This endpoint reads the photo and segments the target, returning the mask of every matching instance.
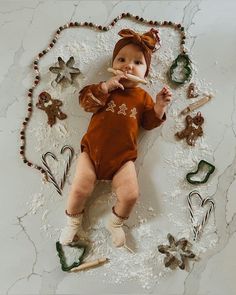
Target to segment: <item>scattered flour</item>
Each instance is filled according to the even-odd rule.
[[[90,205],[87,229],[87,235],[93,241],[88,259],[107,257],[111,260],[101,268],[89,270],[82,275],[90,277],[100,275],[102,280],[118,283],[129,281],[137,281],[144,289],[149,290],[156,284],[173,272],[164,267],[163,261],[164,257],[157,249],[158,245],[167,243],[167,232],[171,233],[177,238],[184,237],[192,241],[192,227],[187,206],[186,196],[193,189],[184,179],[186,171],[190,171],[196,166],[200,159],[212,160],[212,150],[207,143],[207,134],[198,140],[194,148],[188,146],[184,141],[176,142],[173,134],[184,127],[184,118],[179,116],[180,111],[190,102],[186,100],[187,85],[172,89],[174,99],[168,111],[168,120],[161,130],[161,134],[157,132],[145,133],[139,141],[140,157],[137,161],[137,171],[141,170],[147,153],[158,139],[169,145],[163,155],[163,163],[167,168],[167,178],[174,181],[165,191],[161,197],[161,205],[163,209],[159,214],[152,205],[141,202],[137,204],[133,220],[128,221],[125,228],[129,247],[135,250],[135,255],[124,249],[116,249],[111,244],[110,237],[105,227],[106,214],[111,210],[109,208],[114,201],[114,195],[110,193],[105,193],[101,196],[101,192],[94,193],[100,196]],[[52,93],[54,98],[60,98],[63,102],[63,110],[68,116],[68,120],[60,121],[52,128],[47,125],[46,115],[36,108],[27,132],[29,158],[34,162],[41,164],[41,155],[48,151],[54,152],[58,156],[58,161],[51,162],[57,180],[62,175],[65,163],[65,159],[59,155],[61,147],[66,144],[72,145],[78,154],[79,150],[79,143],[88,125],[90,116],[78,107],[78,90],[88,83],[98,82],[97,77],[101,80],[109,78],[106,68],[110,66],[112,50],[115,43],[119,38],[117,33],[121,28],[125,27],[144,32],[148,27],[128,20],[122,20],[108,33],[88,32],[88,36],[84,39],[79,30],[66,30],[58,41],[54,48],[41,61],[39,67],[43,78],[40,87]],[[172,62],[178,54],[179,39],[178,34],[169,29],[160,28],[163,47],[153,55],[151,70],[146,88],[154,96],[168,82],[166,74]],[[60,231],[58,221],[61,217],[64,205],[54,191],[55,197],[50,203],[47,198],[49,190],[53,191],[52,185],[46,184],[45,193],[35,194],[27,204],[32,215],[40,212],[42,225],[41,230],[46,236],[56,240]],[[49,66],[55,65],[58,55],[67,61],[70,56],[74,56],[76,62],[75,66],[80,68],[82,73],[78,78],[79,89],[75,86],[68,87],[54,86],[50,83],[54,77],[48,70]],[[212,214],[200,240],[193,244],[193,251],[200,256],[204,252],[215,246],[217,239],[214,222],[214,214]],[[213,92],[207,82],[196,78],[197,72],[194,68],[194,80],[202,92]],[[203,196],[207,196],[211,186],[206,185],[199,190]],[[34,98],[36,104],[37,94]],[[99,210],[100,216],[96,215]]]

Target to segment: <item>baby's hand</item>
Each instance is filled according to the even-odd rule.
[[[171,101],[172,99],[172,94],[168,88],[166,87],[168,86],[164,86],[162,90],[156,95],[156,103],[154,107],[155,112],[158,117],[162,118],[165,112],[167,107]]]
[[[121,79],[127,79],[126,74],[125,76],[125,72],[124,74],[120,74],[113,77],[108,80],[109,81],[104,82],[105,86],[106,85],[108,93],[109,92],[110,92],[118,88],[122,88],[120,89],[124,90],[124,87],[120,82]]]

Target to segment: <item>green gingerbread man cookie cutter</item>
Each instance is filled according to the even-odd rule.
[[[186,54],[179,54],[172,64],[169,71],[169,78],[171,81],[172,82],[178,85],[184,84],[190,80],[192,76],[192,70],[191,61],[188,55]],[[175,71],[178,67],[182,67],[182,73],[183,77],[181,77],[177,78],[175,75]]]
[[[198,167],[196,171],[187,173],[186,178],[189,183],[194,184],[202,184],[207,182],[210,176],[214,171],[215,170],[215,166],[208,162],[204,160],[202,160],[198,163]],[[202,180],[198,180],[194,179],[197,173],[204,169],[205,168],[207,168],[207,172],[205,176]]]
[[[60,260],[61,268],[64,271],[69,271],[74,268],[80,265],[82,261],[83,255],[84,257],[86,247],[82,246],[80,246],[77,244],[66,246],[71,248],[78,249],[78,256],[76,256],[75,261],[70,264],[67,263],[67,259],[65,255],[65,251],[63,250],[63,246],[58,240],[56,243],[56,248]]]

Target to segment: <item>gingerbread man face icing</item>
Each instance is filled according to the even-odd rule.
[[[200,112],[198,112],[196,116],[192,118],[190,115],[186,116],[186,128],[181,131],[176,133],[175,135],[178,139],[182,139],[186,138],[186,141],[188,145],[194,146],[196,141],[198,137],[203,135],[203,131],[202,127],[201,127],[204,122],[204,118],[202,117]]]
[[[67,115],[60,110],[60,108],[62,105],[62,101],[56,99],[52,99],[50,94],[46,92],[43,92],[39,94],[39,97],[37,105],[36,103],[37,108],[38,108],[45,111],[48,117],[48,124],[52,127],[56,122],[56,118],[63,120],[67,118]]]

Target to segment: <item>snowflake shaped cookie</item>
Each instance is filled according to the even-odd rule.
[[[60,57],[58,57],[58,61],[59,67],[50,67],[49,70],[53,73],[57,74],[57,76],[55,80],[56,83],[60,83],[62,80],[66,80],[72,83],[73,74],[77,75],[81,73],[79,69],[80,68],[74,68],[73,66],[75,62],[74,57],[70,57],[68,61],[65,64],[65,61]]]
[[[182,239],[176,241],[174,237],[169,233],[167,236],[168,242],[169,240],[169,245],[159,245],[158,248],[159,251],[167,256],[164,259],[165,268],[166,267],[170,267],[168,268],[174,269],[178,266],[182,270],[186,268],[186,263],[188,259],[192,259],[196,258],[196,255],[190,250],[192,245],[187,239],[183,238],[180,238]]]

